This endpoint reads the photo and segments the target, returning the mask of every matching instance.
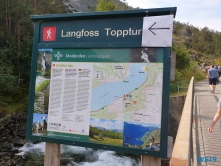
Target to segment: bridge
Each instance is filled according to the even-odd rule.
[[[206,79],[198,83],[194,84],[194,78],[192,78],[190,82],[182,114],[173,149],[172,153],[172,157],[170,161],[170,166],[221,166],[221,133],[220,122],[218,121],[214,128],[212,133],[208,133],[207,129],[210,125],[217,111],[217,103],[221,96],[221,84],[216,86],[215,93],[211,93],[208,83]]]

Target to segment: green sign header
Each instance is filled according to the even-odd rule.
[[[130,40],[137,41],[141,41],[142,33],[143,17],[136,17],[134,18],[121,18],[105,19],[83,20],[74,20],[70,21],[42,23],[40,28],[41,32],[39,37],[41,42],[78,42],[90,42],[94,41],[99,42],[110,42],[114,41],[123,42]]]

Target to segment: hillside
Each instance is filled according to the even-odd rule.
[[[98,4],[98,0],[69,0],[69,4],[73,7],[73,11],[76,12],[91,12],[95,11],[96,5]],[[125,3],[127,2],[121,2],[120,0],[116,0],[114,1],[116,5],[117,3],[119,7],[119,10],[127,9],[131,9],[133,8],[129,6]]]
[[[173,32],[173,47],[178,46],[184,47],[188,52],[190,59],[199,63],[212,64],[216,64],[221,65],[221,61],[220,57],[221,53],[221,46],[220,48],[221,42],[221,33],[213,30],[211,30],[206,27],[202,29],[200,29],[191,25],[174,21]]]
[[[70,2],[70,4],[73,8],[75,12],[87,12],[94,11],[95,7],[97,3],[97,0],[70,0],[69,4]]]
[[[183,47],[188,50],[188,53],[191,60],[195,61],[201,65],[201,63],[208,64],[213,63],[217,63],[221,65],[221,59],[218,58],[221,54],[221,33],[211,30],[206,27],[202,29],[200,29],[189,24],[174,21],[173,38],[173,47],[174,47],[178,46]],[[95,8],[98,3],[98,0],[70,0],[70,4],[73,8],[75,12],[91,12],[95,11]],[[133,8],[127,5],[126,1],[115,0],[114,2],[119,5],[119,10],[132,9],[134,9]]]

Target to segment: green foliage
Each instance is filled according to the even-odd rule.
[[[192,77],[194,77],[194,80],[197,82],[201,80],[205,79],[206,75],[206,72],[203,71],[195,66],[195,62],[191,62],[190,67],[179,71],[177,70],[176,69],[175,76],[175,81],[170,83],[170,95],[185,94],[187,94],[186,93],[188,89],[189,83]]]
[[[4,0],[0,2],[0,66],[0,103],[5,109],[14,111],[14,109],[20,110],[23,106],[23,110],[27,110],[27,105],[26,105],[28,92],[29,88],[30,75],[31,65],[32,52],[33,34],[33,23],[30,19],[30,15],[43,14],[70,13],[67,5],[63,3],[69,1],[65,0],[36,0],[32,1],[26,0]],[[7,98],[13,96],[10,100],[6,100]],[[7,105],[11,105],[10,109]],[[50,74],[48,71],[46,74]],[[2,106],[0,110],[3,110]],[[15,105],[14,108],[12,105]]]
[[[122,146],[123,143],[123,139],[117,139],[106,137],[102,137],[102,138],[101,140],[99,136],[95,136],[94,138],[89,138],[89,142],[97,143],[101,144],[105,144],[117,146]]]
[[[126,0],[121,1],[111,0],[98,0],[98,5],[97,3],[96,8],[95,10],[99,12],[104,11],[108,11],[121,10],[125,10],[132,9],[132,7],[128,6],[127,2],[126,1]]]
[[[209,64],[214,64],[221,65],[221,61],[219,57],[221,54],[221,46],[220,48],[221,40],[221,33],[213,30],[211,30],[206,27],[200,29],[191,25],[178,22],[175,21],[173,28],[173,44],[172,48],[176,53],[176,66],[175,81],[170,83],[170,95],[182,94],[186,94],[188,88],[190,80],[193,76],[196,82],[197,82],[205,78],[206,72],[198,67],[201,63]]]
[[[90,126],[90,131],[92,131],[94,135],[98,135],[97,136],[101,135],[102,137],[106,137],[114,139],[123,139],[123,133],[119,133],[107,130],[102,130],[95,127]]]
[[[50,80],[46,80],[42,81],[38,86],[37,84],[35,91],[36,93],[40,91],[41,91],[46,88],[46,87],[50,82]]]
[[[16,88],[16,78],[13,74],[13,66],[11,62],[10,61],[6,61],[0,60],[0,72],[1,70],[0,75],[0,92],[5,95],[6,94],[11,94]]]
[[[182,45],[186,47],[187,50],[194,50],[194,52],[197,52],[202,55],[202,61],[210,63],[209,62],[216,57],[219,57],[221,54],[221,46],[220,48],[221,42],[221,32],[219,32],[209,29],[206,26],[202,29],[195,27],[191,25],[182,23],[175,21],[174,20],[173,28],[173,32],[174,36],[173,39],[176,37],[185,41]],[[176,40],[172,43],[176,45],[181,43]]]
[[[50,70],[46,70],[44,74],[45,77],[50,77],[51,71]]]
[[[181,70],[189,67],[190,65],[190,58],[189,58],[187,50],[183,47],[179,45],[175,46],[173,46],[173,49],[176,53],[176,69]]]
[[[118,5],[114,4],[114,0],[99,0],[97,6],[96,7],[96,11],[113,11],[118,9]]]
[[[151,134],[154,138],[154,141],[155,143],[160,142],[160,129],[156,129],[158,130],[152,130],[154,131],[145,133],[141,139],[143,142],[149,143],[150,141],[149,139],[150,137]]]

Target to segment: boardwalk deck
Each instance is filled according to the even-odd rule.
[[[216,88],[215,93],[211,93],[207,79],[195,84],[195,94],[194,111],[194,115],[193,119],[194,123],[193,128],[193,142],[194,162],[194,166],[221,166],[221,133],[219,120],[217,123],[214,128],[212,133],[208,133],[207,130],[212,121],[214,116],[217,111],[217,106],[216,106],[218,101],[221,97],[221,84],[217,85]],[[200,157],[207,157],[209,158],[204,158],[205,161],[203,161],[203,158],[198,158]],[[216,157],[216,162],[214,162],[214,158],[212,157]],[[199,159],[201,159],[201,162],[199,162]],[[198,160],[198,162],[195,161]]]

